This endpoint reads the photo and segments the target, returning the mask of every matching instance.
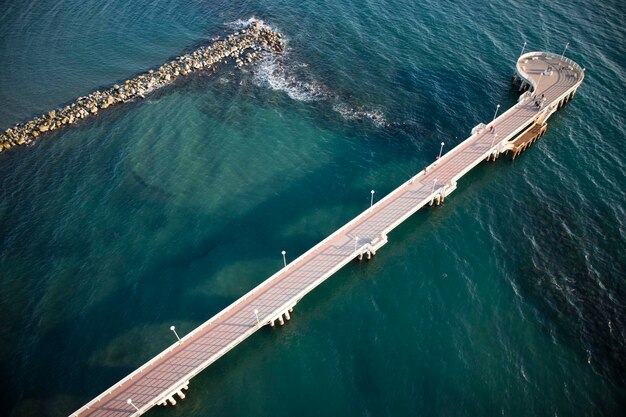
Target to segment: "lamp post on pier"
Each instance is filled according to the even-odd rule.
[[[565,46],[564,50],[561,56],[560,60],[563,61],[564,55],[569,45],[569,42],[567,42]]]
[[[285,268],[287,266],[286,257],[286,251],[283,250],[281,253],[283,257],[284,265]]]
[[[132,399],[128,398],[130,399],[127,399],[127,404],[128,404],[135,408],[136,411],[139,411],[139,408],[133,403]]]
[[[523,55],[525,48],[527,44],[526,40],[523,45],[522,52],[521,50],[520,57]]]
[[[258,314],[258,309],[254,309],[253,311],[255,315],[257,323],[258,324],[260,324],[260,322]]]
[[[170,329],[175,335],[178,341],[179,344],[181,341],[181,340],[177,333],[175,329],[175,326],[172,325],[170,328]]]
[[[437,159],[438,161],[441,158],[443,149],[445,144],[444,142],[441,142],[440,152],[439,153]]]
[[[500,107],[500,104],[497,104],[495,113],[494,114],[493,120],[491,121],[494,121],[496,117]]]
[[[373,204],[374,197],[375,191],[376,190],[371,190],[371,199],[370,208],[372,208]]]

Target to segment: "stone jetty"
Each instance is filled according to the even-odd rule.
[[[278,53],[283,52],[285,45],[282,35],[268,26],[255,20],[244,28],[207,46],[201,47],[190,53],[178,57],[154,69],[148,71],[107,89],[96,91],[84,97],[80,97],[72,103],[34,118],[24,123],[19,123],[0,134],[0,153],[18,145],[28,145],[50,132],[75,124],[81,120],[95,115],[109,107],[135,99],[142,98],[147,94],[190,74],[202,71],[216,71],[216,64],[234,62],[238,68],[258,60],[266,53]]]

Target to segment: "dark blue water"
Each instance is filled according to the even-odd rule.
[[[174,408],[150,411],[155,416],[212,416],[621,415],[626,407],[626,219],[624,158],[626,65],[624,9],[620,2],[471,2],[386,0],[377,2],[203,1],[44,0],[37,2],[5,2],[0,9],[0,129],[146,70],[229,31],[253,15],[281,31],[289,41],[286,55],[243,70],[227,68],[215,76],[197,76],[50,136],[33,146],[0,153],[0,414],[11,416],[56,416],[69,414],[171,343],[170,324],[186,334],[282,266],[281,249],[293,259],[368,206],[371,188],[379,199],[434,159],[443,140],[448,149],[468,136],[473,126],[492,117],[496,104],[511,106],[518,97],[509,80],[524,40],[530,50],[564,51],[588,70],[576,99],[550,119],[548,134],[519,158],[480,166],[463,180],[444,206],[418,213],[390,235],[390,243],[370,262],[349,265],[300,303],[287,327],[259,332],[192,381],[187,399]]]

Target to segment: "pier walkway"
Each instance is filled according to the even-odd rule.
[[[514,140],[530,131],[538,133],[537,126],[544,127],[549,116],[573,97],[584,78],[584,69],[569,59],[551,53],[531,52],[521,56],[517,62],[514,80],[520,83],[520,91],[530,89],[522,94],[517,104],[501,114],[488,124],[480,124],[473,129],[471,136],[365,211],[193,331],[75,412],[72,416],[124,417],[141,415],[155,405],[174,404],[182,399],[191,379],[263,326],[281,324],[290,319],[295,305],[304,296],[355,258],[370,257],[387,242],[388,233],[425,205],[438,204],[456,188],[459,179],[482,161],[509,151],[516,152],[521,144]]]

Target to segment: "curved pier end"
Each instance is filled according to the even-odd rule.
[[[532,96],[539,98],[544,97],[545,101],[543,106],[557,104],[559,108],[573,97],[584,78],[585,74],[585,69],[569,58],[548,52],[529,52],[520,56],[516,65],[516,74],[519,78],[522,84],[523,89],[532,87]]]
[[[501,152],[507,153],[511,151],[513,160],[531,145],[536,139],[544,134],[547,128],[547,119],[556,111],[562,107],[574,97],[585,76],[585,69],[569,58],[549,52],[529,52],[520,56],[516,64],[516,72],[512,80],[520,83],[519,91],[525,91],[518,100],[516,108],[529,110],[537,113],[532,122],[505,140],[499,140],[495,145],[493,151],[487,158],[495,160]],[[493,123],[497,123],[498,118]]]

